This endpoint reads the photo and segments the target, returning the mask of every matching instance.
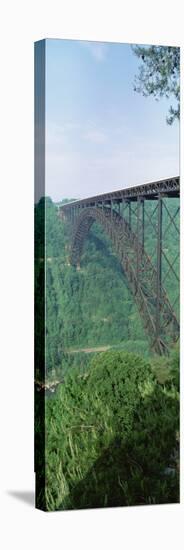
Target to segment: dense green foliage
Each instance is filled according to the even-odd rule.
[[[43,289],[41,285],[45,268],[46,322],[46,368],[48,374],[66,364],[66,353],[73,348],[82,348],[97,347],[101,345],[119,346],[126,351],[134,350],[145,355],[149,355],[149,344],[143,329],[139,313],[128,288],[127,282],[117,257],[113,252],[110,241],[99,226],[93,225],[85,244],[79,272],[69,264],[69,248],[71,237],[71,225],[65,221],[58,218],[56,205],[48,198],[39,202],[36,208],[37,222],[36,227],[36,253],[35,272],[36,294],[38,301],[43,299]],[[178,199],[165,199],[163,209],[163,250],[162,265],[164,285],[171,303],[176,311],[179,307],[177,279],[173,282],[173,274],[171,265],[179,275],[179,240],[177,232],[171,220],[173,216],[175,225],[179,228],[179,217],[177,213]],[[145,245],[154,265],[157,243],[157,211],[154,200],[145,205]],[[132,231],[137,231],[137,219],[132,206]],[[46,242],[45,252],[43,248],[41,231],[44,219]],[[38,345],[37,360],[40,353]],[[41,334],[40,324],[37,330]],[[39,340],[43,343],[43,334]],[[127,210],[125,217],[129,215]]]
[[[36,362],[36,378],[40,377],[40,365],[46,361],[47,379],[58,378],[63,382],[58,387],[55,394],[45,402],[41,393],[36,393],[36,470],[40,472],[40,482],[37,486],[37,505],[48,510],[178,502],[179,494],[178,455],[179,405],[179,350],[174,348],[169,358],[159,358],[150,355],[149,344],[143,330],[138,312],[128,288],[125,276],[106,236],[98,226],[93,225],[83,251],[80,271],[69,265],[69,245],[71,237],[71,225],[57,216],[57,209],[48,197],[36,206],[35,280],[37,317]],[[180,260],[175,260],[178,250],[178,241],[170,224],[170,216],[164,208],[165,252],[178,273]],[[145,244],[154,262],[155,256],[156,235],[153,230],[156,205],[150,204],[148,217],[145,209],[145,221],[147,225]],[[169,298],[174,301],[178,292],[177,285],[173,288],[172,278],[167,277],[166,282]],[[99,345],[112,347],[105,353],[83,353],[81,349],[91,347],[93,351]],[[178,226],[179,221],[175,213],[178,205],[173,198],[170,212]],[[46,335],[44,335],[42,317],[46,294]],[[163,258],[163,273],[167,275],[168,263]],[[136,230],[136,219],[132,213],[132,230]],[[43,225],[46,232],[46,251],[43,240]],[[46,456],[46,484],[44,489],[45,480],[44,445]],[[41,353],[45,344],[46,354]],[[43,415],[45,409],[45,422]]]
[[[169,115],[167,119],[168,124],[172,124],[175,119],[179,119],[180,113],[180,50],[178,47],[156,46],[134,46],[133,51],[141,61],[141,64],[139,68],[139,73],[135,80],[134,90],[146,96],[150,96],[151,95],[157,99],[163,96],[167,98],[174,97],[174,106],[171,106],[169,110]]]
[[[166,386],[161,386],[153,376],[150,364],[144,359],[133,354],[109,351],[92,358],[88,371],[83,375],[79,368],[69,374],[53,399],[49,399],[46,404],[46,495],[40,494],[40,501],[46,497],[46,510],[96,507],[162,503],[178,501],[177,443],[178,419],[178,393],[174,385],[168,381]]]
[[[45,267],[46,281],[46,364],[47,374],[63,364],[65,351],[72,348],[93,347],[103,345],[114,345],[121,344],[127,350],[133,350],[142,351],[148,354],[149,347],[142,326],[138,311],[127,285],[127,282],[117,258],[112,251],[111,244],[100,228],[94,225],[85,244],[80,272],[71,266],[68,261],[71,226],[58,218],[56,208],[50,199],[46,199],[45,221],[46,243],[45,257],[46,261],[44,266],[39,227],[38,223],[35,271],[36,286],[38,299],[41,299],[42,291],[39,287],[41,276]],[[36,208],[38,217],[43,217],[44,202],[40,201]]]

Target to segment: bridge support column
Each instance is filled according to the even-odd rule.
[[[122,199],[121,208],[121,213],[123,224],[123,236],[122,240],[123,248],[124,250],[124,231],[125,227],[124,224],[124,208],[125,204],[124,199]]]
[[[75,217],[75,211],[73,207],[72,209],[72,222],[74,225]]]
[[[124,198],[122,201],[122,209],[121,207],[122,213],[123,225],[124,227],[124,217],[125,203]]]
[[[111,213],[111,224],[113,220],[113,209],[112,198],[111,201],[111,205],[110,203]]]
[[[144,252],[144,239],[145,231],[144,233],[145,227],[145,220],[144,205],[144,199],[142,199],[142,249]]]
[[[129,225],[131,231],[131,201],[129,201]]]
[[[161,195],[159,195],[158,202],[158,219],[157,223],[158,227],[157,236],[157,297],[156,318],[156,332],[157,338],[161,337],[160,331],[161,331],[160,315],[161,309],[161,302],[162,298],[161,294],[162,278],[162,219],[163,201]]]
[[[113,205],[112,198],[110,202],[111,216],[111,237],[112,239],[113,230],[112,232],[113,218]]]
[[[141,217],[141,200],[138,196],[137,201],[137,282],[139,286],[139,279],[140,261],[140,243]]]

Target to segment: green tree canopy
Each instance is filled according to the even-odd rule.
[[[168,115],[166,119],[168,124],[172,124],[175,119],[179,119],[180,115],[180,82],[179,78],[180,72],[180,50],[178,47],[156,46],[141,46],[137,45],[132,47],[133,51],[137,57],[141,60],[141,64],[139,67],[139,71],[135,78],[134,85],[134,91],[141,93],[145,96],[149,96],[152,95],[157,100],[163,96],[167,98],[173,97],[174,101],[174,104],[170,106]]]

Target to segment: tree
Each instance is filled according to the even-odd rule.
[[[132,47],[134,53],[142,62],[139,68],[139,72],[134,81],[134,91],[141,93],[145,96],[153,95],[156,100],[164,96],[167,98],[174,97],[174,105],[171,105],[169,109],[169,114],[166,119],[168,124],[172,124],[175,119],[179,119],[180,115],[180,82],[179,78],[180,72],[180,49],[177,47],[155,46],[141,46],[137,45]]]

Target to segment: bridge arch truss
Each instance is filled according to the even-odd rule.
[[[166,353],[171,345],[179,338],[179,202],[179,177],[143,185],[69,203],[60,208],[60,215],[68,218],[73,225],[70,261],[72,265],[79,266],[83,250],[83,245],[94,222],[100,224],[110,239],[115,252],[120,262],[141,317],[145,331],[150,341],[151,348],[159,354]],[[173,250],[169,250],[169,243],[174,243]]]

